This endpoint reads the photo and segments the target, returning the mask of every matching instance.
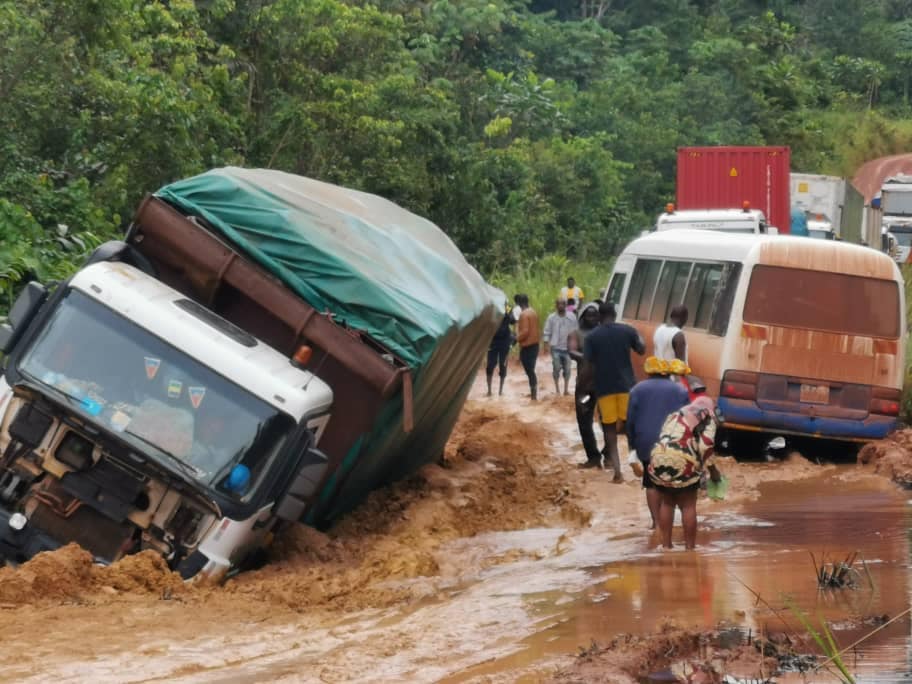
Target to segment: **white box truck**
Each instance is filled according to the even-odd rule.
[[[847,180],[839,177],[802,173],[790,173],[791,205],[805,211],[808,221],[809,237],[827,239],[839,238],[850,242],[861,243],[864,239],[862,232],[864,202],[861,193]]]

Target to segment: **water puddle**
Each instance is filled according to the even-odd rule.
[[[864,636],[886,616],[893,617],[910,606],[909,547],[910,506],[906,497],[874,480],[853,481],[844,477],[852,466],[844,466],[825,478],[761,486],[761,497],[738,513],[726,512],[703,519],[702,547],[697,553],[652,551],[644,538],[635,558],[608,563],[589,572],[599,580],[571,597],[556,590],[526,596],[530,612],[540,627],[510,656],[471,668],[443,681],[468,681],[506,671],[521,672],[552,655],[573,652],[594,640],[604,643],[621,632],[646,633],[669,617],[684,625],[712,628],[722,620],[754,634],[763,631],[801,630],[786,604],[786,596],[817,623],[821,617],[833,625],[837,641],[845,646]],[[902,618],[859,647],[846,661],[862,682],[899,681],[909,676],[910,620]],[[839,561],[856,550],[866,562],[859,566],[859,585],[855,590],[819,591],[810,554]],[[757,603],[757,593],[773,608]]]

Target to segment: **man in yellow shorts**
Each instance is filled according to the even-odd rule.
[[[622,431],[626,420],[629,392],[635,383],[630,351],[641,355],[645,354],[645,343],[633,327],[616,321],[616,310],[613,303],[608,302],[600,304],[601,325],[587,336],[584,345],[584,356],[591,370],[605,439],[604,453],[606,460],[610,460],[614,473],[614,483],[623,482],[617,443],[617,434]]]

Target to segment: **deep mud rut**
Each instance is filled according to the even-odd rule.
[[[17,570],[0,569],[0,677],[5,681],[114,682],[377,681],[635,681],[634,675],[667,665],[669,617],[691,630],[710,630],[721,621],[753,633],[776,629],[786,593],[809,613],[829,619],[841,644],[848,644],[872,622],[909,607],[908,495],[883,477],[850,465],[817,466],[796,455],[780,464],[722,462],[731,483],[728,501],[700,500],[701,527],[698,552],[656,550],[642,491],[628,469],[625,484],[610,484],[610,473],[581,470],[572,399],[546,391],[541,401],[531,404],[520,368],[512,367],[505,398],[486,399],[480,377],[441,464],[429,466],[407,481],[378,492],[326,535],[300,526],[278,540],[269,566],[234,578],[221,587],[184,586],[155,556],[136,556],[108,568],[95,567],[77,547],[42,556]],[[891,682],[907,671],[910,622],[900,619],[854,654],[858,673]],[[859,549],[868,563],[864,587],[848,592],[818,594],[808,551],[838,557]],[[664,629],[667,633],[641,641],[627,636],[610,649],[592,649],[584,659],[574,656],[579,647],[609,643],[619,633],[647,634]],[[760,657],[749,648],[730,666],[742,676],[759,674]],[[538,368],[543,388],[550,386],[550,367]],[[770,602],[759,604],[747,586]]]

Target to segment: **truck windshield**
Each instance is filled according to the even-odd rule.
[[[67,398],[72,407],[88,419],[116,433],[137,452],[149,455],[174,470],[173,459],[181,462],[180,470],[202,483],[220,488],[240,498],[251,492],[295,423],[290,417],[194,359],[79,291],[70,289],[19,364],[19,371],[32,382],[47,387]]]
[[[890,232],[895,238],[898,245],[905,246],[905,247],[912,246],[912,231],[904,230],[897,230],[891,227]]]
[[[884,216],[897,215],[912,215],[912,191],[890,191],[886,190],[882,192],[882,207]]]

